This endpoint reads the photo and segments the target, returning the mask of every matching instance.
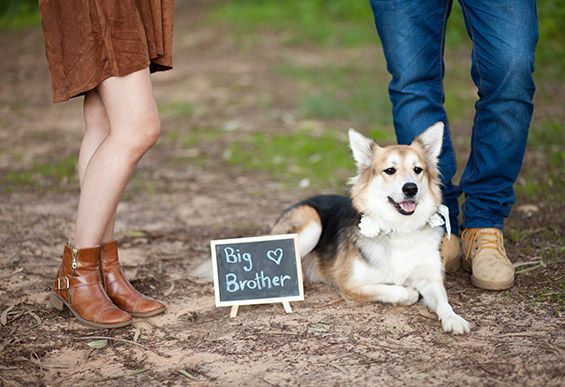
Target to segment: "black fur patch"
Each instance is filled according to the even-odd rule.
[[[351,198],[339,195],[318,195],[304,200],[293,205],[290,209],[304,205],[307,205],[315,209],[319,214],[322,224],[322,233],[318,243],[314,249],[322,257],[335,259],[337,255],[337,250],[341,240],[346,237],[347,230],[351,227],[359,223],[361,216],[358,211],[353,208]]]

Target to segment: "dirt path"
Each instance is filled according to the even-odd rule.
[[[241,171],[222,160],[227,145],[242,134],[261,130],[284,132],[299,124],[293,117],[296,107],[292,84],[272,74],[269,66],[284,57],[289,61],[323,60],[324,50],[279,47],[275,50],[239,50],[227,26],[210,26],[206,18],[208,2],[180,7],[176,33],[176,70],[155,76],[155,89],[162,111],[164,133],[158,146],[144,158],[120,208],[118,225],[126,274],[140,290],[169,303],[166,315],[137,321],[130,327],[110,331],[86,329],[75,321],[67,310],[59,314],[47,305],[50,282],[58,266],[63,242],[71,235],[78,185],[66,172],[66,159],[75,157],[82,131],[81,100],[51,106],[40,31],[0,34],[0,46],[4,55],[14,60],[0,62],[3,82],[0,88],[0,173],[8,182],[0,190],[0,312],[0,379],[2,385],[108,384],[299,385],[564,385],[565,324],[548,292],[556,292],[565,274],[564,264],[551,264],[528,275],[518,275],[514,289],[498,293],[481,292],[470,284],[469,275],[461,271],[446,278],[452,307],[472,323],[472,334],[460,338],[444,334],[434,316],[422,305],[410,307],[349,303],[325,286],[306,287],[306,301],[293,304],[295,314],[285,316],[281,305],[242,307],[237,319],[228,319],[229,310],[215,308],[212,285],[192,277],[191,270],[209,256],[208,241],[215,238],[258,235],[266,232],[280,210],[297,199],[320,191],[274,181],[265,173]],[[562,251],[549,237],[562,232],[563,222],[550,213],[528,220],[529,245],[509,241],[509,251],[521,261],[537,258],[529,252]],[[93,350],[86,344],[91,336],[113,337],[105,348]],[[207,128],[224,128],[222,134],[208,141]],[[525,220],[518,213],[509,221],[516,225]],[[191,104],[193,111],[182,113],[182,103]],[[554,224],[556,229],[545,232],[547,224]],[[11,176],[10,170],[29,171]],[[372,51],[355,53],[371,57]]]

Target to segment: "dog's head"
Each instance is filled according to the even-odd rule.
[[[422,227],[436,211],[441,202],[441,194],[437,167],[438,159],[441,150],[444,127],[443,122],[438,122],[427,129],[409,145],[397,145],[382,147],[350,128],[349,135],[350,145],[357,168],[357,175],[351,179],[351,194],[354,206],[360,213],[368,215],[384,229],[403,231],[410,231]]]

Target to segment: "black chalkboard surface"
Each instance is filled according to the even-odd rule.
[[[301,265],[295,234],[256,237],[218,240],[211,241],[211,249],[213,265],[216,306],[226,306],[295,301],[304,300]]]

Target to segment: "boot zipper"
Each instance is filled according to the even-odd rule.
[[[72,250],[72,264],[71,262],[72,274],[74,276],[76,276],[76,269],[78,266],[78,249],[77,249],[73,247]]]

